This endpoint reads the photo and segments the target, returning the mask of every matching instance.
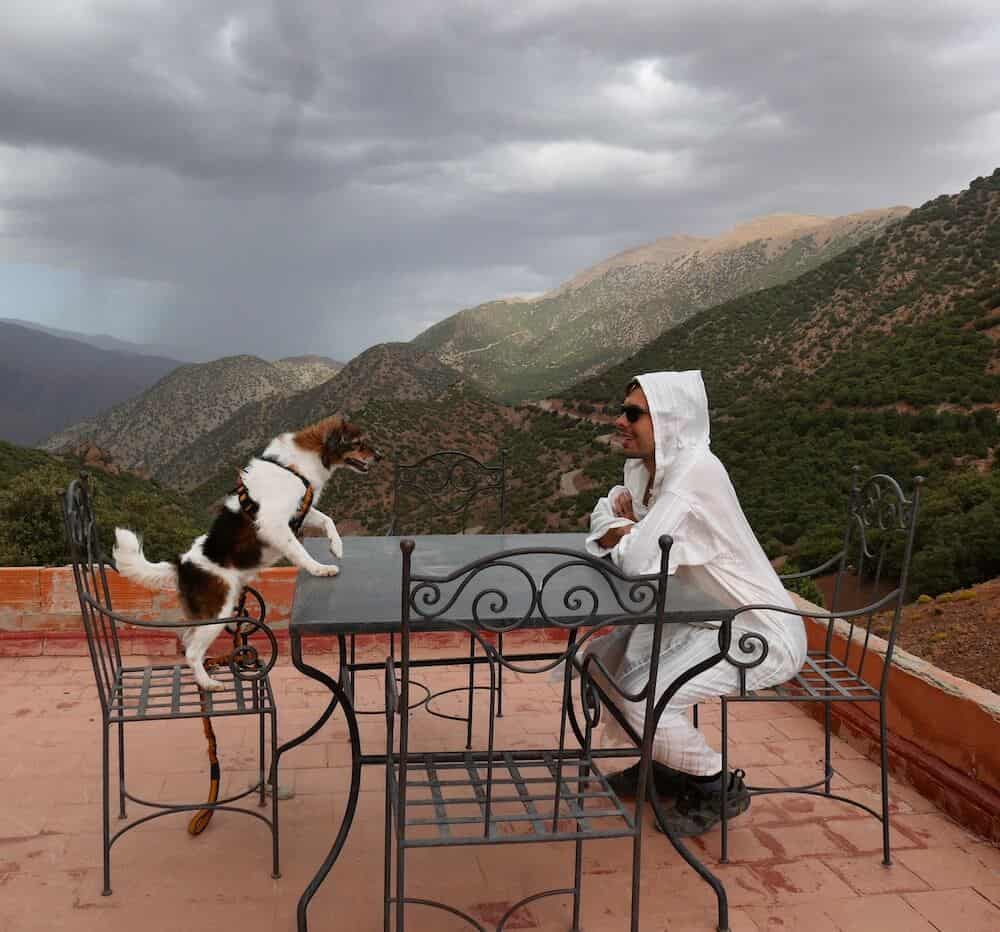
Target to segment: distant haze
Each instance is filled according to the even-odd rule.
[[[333,4],[319,0],[206,0],[177,3],[6,0],[0,40],[0,316],[151,345],[159,354],[194,360],[248,353],[267,359],[312,354],[346,361],[374,342],[409,339],[460,309],[508,295],[547,293],[582,270],[622,251],[672,235],[715,236],[741,222],[780,211],[829,217],[897,204],[916,205],[993,171],[1000,146],[1000,33],[995,0],[938,3],[783,0],[768,3],[557,0],[457,4],[436,0]]]

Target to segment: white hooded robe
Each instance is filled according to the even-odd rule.
[[[594,506],[586,549],[595,556],[607,555],[629,576],[659,571],[659,536],[668,533],[675,539],[670,555],[670,573],[683,572],[700,589],[728,607],[755,604],[794,606],[746,520],[725,468],[709,448],[709,406],[700,371],[654,373],[638,376],[654,424],[655,470],[648,503],[643,501],[650,475],[640,459],[628,459],[624,469],[624,485],[616,486]],[[725,660],[685,684],[669,703],[658,724],[652,752],[655,760],[697,776],[719,773],[722,758],[691,723],[687,711],[691,705],[738,690],[737,669]],[[796,616],[757,611],[736,616],[733,641],[748,630],[765,636],[769,649],[764,662],[748,671],[748,688],[759,689],[786,681],[798,672],[806,657],[806,637],[802,620]],[[630,691],[641,689],[650,661],[652,630],[649,625],[619,629],[591,645],[620,684]],[[718,651],[717,630],[701,625],[669,625],[664,628],[658,675],[657,693],[662,692],[681,672]],[[611,528],[634,523],[613,513],[614,499],[625,490],[630,492],[637,523],[610,551],[597,542]],[[622,704],[632,726],[641,732],[643,705]],[[606,728],[605,743],[625,737],[613,720]]]

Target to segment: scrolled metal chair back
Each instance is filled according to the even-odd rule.
[[[106,711],[122,662],[116,623],[110,613],[113,608],[106,570],[114,564],[104,553],[100,539],[100,532],[93,511],[91,500],[91,484],[88,477],[83,476],[70,482],[62,498],[67,545],[80,606],[81,614],[101,703]]]
[[[390,534],[454,531],[463,533],[469,526],[470,514],[478,514],[477,508],[483,501],[492,500],[496,502],[496,525],[490,528],[499,533],[505,532],[506,516],[506,455],[502,450],[497,464],[487,464],[466,453],[455,451],[439,451],[410,464],[397,464],[394,471],[393,506]]]
[[[567,723],[587,752],[601,711],[591,674],[599,673],[604,691],[614,698],[644,703],[647,709],[644,741],[651,742],[655,724],[653,711],[668,579],[670,537],[660,538],[661,565],[658,573],[635,577],[625,576],[610,562],[577,551],[558,548],[524,548],[499,552],[440,576],[413,572],[414,541],[405,538],[400,544],[403,556],[400,673],[398,685],[387,664],[387,711],[392,745],[392,713],[409,707],[410,639],[413,629],[463,631],[477,641],[494,687],[501,666],[521,674],[545,674],[564,662],[562,719],[558,754],[564,751]],[[587,643],[606,626],[624,623],[654,624],[649,681],[641,691],[630,694],[592,655],[580,662]],[[554,641],[543,659],[508,657],[500,650],[496,636],[541,627],[564,632],[562,646]],[[494,689],[490,688],[486,752],[491,757],[495,749],[496,703]],[[408,715],[399,716],[399,754],[405,760],[409,739]],[[488,831],[493,774],[487,767],[483,828]],[[571,694],[574,669],[580,673],[580,715],[573,706]],[[400,779],[405,797],[405,766]]]
[[[848,518],[833,587],[830,608],[831,613],[854,611],[867,607],[871,609],[860,615],[851,615],[845,619],[849,629],[844,648],[844,662],[855,669],[864,679],[864,665],[869,656],[869,642],[877,620],[892,612],[887,631],[880,627],[888,644],[882,676],[882,689],[886,682],[908,587],[909,568],[912,557],[922,479],[915,479],[913,494],[908,498],[896,479],[884,474],[875,474],[862,481],[859,470],[855,468],[848,510]],[[835,620],[827,622],[826,649],[829,654],[834,644]],[[860,645],[855,642],[855,628],[864,632]]]

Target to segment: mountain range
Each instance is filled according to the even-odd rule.
[[[337,412],[352,413],[363,409],[372,399],[403,400],[417,405],[431,402],[460,380],[460,374],[442,363],[432,354],[419,352],[404,344],[382,344],[365,351],[332,377],[305,391],[287,395],[275,394],[248,403],[212,430],[204,433],[163,460],[153,472],[157,477],[179,488],[190,488],[204,483],[221,470],[230,486],[234,469],[263,448],[276,434],[300,428]]]
[[[140,474],[157,477],[162,475],[164,464],[173,459],[190,444],[225,423],[242,408],[262,399],[295,395],[316,381],[324,382],[337,372],[336,364],[324,363],[321,358],[311,357],[308,365],[285,362],[270,363],[256,357],[244,355],[223,358],[212,362],[179,366],[146,390],[96,417],[78,423],[49,437],[41,446],[51,452],[78,449],[83,442],[93,444],[109,454],[116,463]]]
[[[63,339],[72,340],[98,348],[133,355],[165,357],[176,360],[176,364],[207,361],[211,359],[210,355],[187,348],[171,344],[153,343],[141,343],[125,340],[105,334],[92,334],[47,326],[37,323],[11,318],[0,318],[0,323],[13,324]]]
[[[495,301],[457,313],[420,334],[412,342],[418,348],[432,352],[500,398],[514,401],[551,395],[567,385],[621,361],[664,332],[702,310],[738,296],[795,278],[864,240],[872,238],[906,215],[910,208],[895,207],[832,218],[783,213],[755,219],[717,237],[671,236],[611,257],[577,275],[558,288],[535,300]]]
[[[449,352],[428,353],[421,342],[374,346],[334,375],[302,391],[291,386],[279,367],[246,357],[179,369],[142,395],[47,446],[59,450],[85,439],[111,451],[114,461],[137,464],[204,508],[232,486],[234,469],[276,435],[341,409],[366,425],[387,456],[368,477],[335,475],[322,504],[349,533],[383,533],[392,496],[392,462],[409,462],[436,449],[456,448],[489,460],[506,449],[510,477],[508,526],[512,531],[583,528],[596,495],[620,477],[621,459],[608,450],[612,409],[629,377],[640,371],[699,368],[704,372],[712,407],[713,446],[728,466],[748,516],[769,554],[813,564],[837,548],[850,465],[928,479],[913,574],[925,591],[944,591],[1000,573],[1000,422],[1000,170],[955,195],[941,196],[911,212],[878,213],[868,236],[786,282],[759,287],[779,266],[754,264],[746,257],[774,255],[779,263],[792,264],[807,237],[815,249],[839,241],[836,227],[785,217],[777,228],[770,220],[709,245],[663,240],[593,267],[541,301],[563,301],[607,287],[613,275],[655,278],[650,269],[703,268],[724,255],[757,287],[688,316],[617,364],[574,384],[548,391],[546,402],[508,403],[497,399],[497,383],[516,376],[484,366],[452,367]],[[497,333],[511,324],[512,302],[498,303]],[[582,323],[559,325],[573,340]],[[857,230],[857,219],[845,218],[841,229]],[[735,272],[718,285],[723,290],[739,277]],[[635,294],[623,286],[625,303]]]
[[[0,438],[19,444],[34,444],[53,433],[138,394],[178,366],[177,360],[103,349],[10,322],[0,321]]]

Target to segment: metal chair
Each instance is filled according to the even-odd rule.
[[[756,692],[747,688],[747,675],[767,657],[768,643],[761,634],[746,634],[734,643],[725,659],[738,669],[739,693],[721,699],[723,773],[728,772],[728,710],[731,703],[754,701],[816,703],[823,704],[825,750],[823,779],[799,787],[749,787],[753,795],[793,792],[835,799],[857,806],[881,820],[883,829],[883,864],[891,864],[889,811],[886,700],[893,652],[906,593],[923,479],[917,476],[909,499],[893,477],[878,473],[860,482],[860,471],[855,466],[842,549],[815,569],[780,577],[785,581],[813,578],[836,571],[830,610],[823,612],[792,609],[781,606],[744,606],[740,611],[764,609],[808,618],[827,625],[822,649],[809,651],[804,667],[791,681],[778,687]],[[832,706],[836,703],[878,703],[880,731],[881,813],[856,800],[830,792],[834,771],[831,761]],[[878,612],[893,612],[881,671],[876,678],[866,674],[865,666],[873,654],[869,649],[873,623]],[[721,861],[728,860],[728,823],[722,816]],[[837,633],[845,639],[840,651],[834,641]],[[726,800],[723,794],[722,811],[726,813]]]
[[[504,533],[506,520],[506,452],[501,450],[498,464],[489,464],[461,451],[438,451],[410,464],[396,464],[394,471],[392,520],[387,533],[391,536],[420,531],[435,533],[466,533],[474,506],[483,501],[496,502],[497,533]],[[476,639],[470,636],[468,657],[448,657],[428,666],[446,666],[467,665],[469,673],[467,685],[432,692],[426,685],[418,681],[411,683],[423,692],[413,706],[423,705],[428,713],[437,717],[466,723],[467,736],[466,747],[471,748],[475,692],[493,688],[475,685]],[[456,715],[440,711],[433,706],[434,699],[460,692],[467,693],[466,715]],[[503,716],[503,676],[501,667],[496,681],[498,717]],[[351,664],[355,663],[355,643],[352,635],[350,645]],[[390,635],[390,655],[395,657],[395,637]],[[503,653],[503,636],[498,634],[498,650]],[[375,714],[366,710],[358,714]]]
[[[188,832],[199,835],[216,809],[245,813],[266,823],[272,836],[273,877],[279,877],[277,768],[273,768],[269,781],[265,779],[265,719],[270,719],[272,761],[277,744],[275,702],[268,675],[277,658],[277,641],[264,620],[264,601],[255,590],[244,590],[237,615],[232,618],[173,622],[143,621],[114,612],[106,569],[115,565],[104,553],[92,507],[88,480],[85,476],[71,482],[62,498],[66,535],[82,617],[102,711],[102,763],[103,895],[110,895],[110,848],[124,833],[148,821],[173,813],[194,812]],[[209,742],[210,786],[209,801],[189,804],[166,804],[147,801],[127,792],[125,780],[125,726],[157,721],[202,719]],[[235,626],[234,649],[228,658],[228,670],[218,670],[213,674],[226,685],[220,692],[201,692],[186,663],[142,666],[124,666],[119,643],[120,626],[167,630],[222,622]],[[245,791],[221,800],[217,798],[220,775],[211,723],[214,717],[257,715],[259,722],[259,782]],[[111,835],[110,816],[110,729],[117,726],[119,819],[126,819],[125,801],[158,810],[132,821]],[[272,810],[270,819],[255,811],[232,805],[240,799],[259,793],[258,806],[266,806],[265,787],[270,782]],[[267,640],[268,658],[263,661],[249,638],[260,634]],[[247,597],[253,599],[260,617],[255,619],[247,613]]]
[[[457,451],[438,451],[410,464],[396,464],[394,471],[392,523],[389,532],[390,536],[416,532],[414,525],[421,523],[427,526],[420,531],[438,530],[443,533],[465,533],[469,526],[470,509],[478,501],[495,498],[498,518],[497,533],[504,533],[506,514],[506,452],[501,450],[498,464],[488,464],[468,454]]]
[[[485,930],[478,920],[452,905],[406,895],[406,860],[411,849],[450,846],[573,842],[575,854],[572,886],[533,893],[509,908],[496,928],[500,932],[518,908],[545,896],[573,896],[573,930],[579,930],[583,842],[591,839],[630,837],[633,841],[631,931],[638,932],[643,810],[657,707],[654,687],[664,620],[670,538],[663,537],[659,573],[642,577],[624,577],[611,563],[569,550],[538,548],[505,551],[469,564],[443,577],[413,573],[413,540],[400,541],[403,555],[400,658],[386,657],[386,768],[384,929],[404,932],[406,905],[430,906],[461,918],[480,932]],[[474,751],[412,751],[409,709],[411,632],[417,626],[466,631],[481,649],[493,685],[502,666],[524,675],[546,673],[565,661],[558,745],[534,749],[497,747],[496,693],[490,690],[486,748]],[[649,683],[636,695],[626,693],[593,655],[580,662],[580,650],[604,624],[628,622],[655,625]],[[592,732],[609,691],[646,707],[640,750],[594,750]],[[545,653],[505,656],[491,638],[493,634],[541,625],[560,627],[566,636],[560,649]],[[639,794],[631,807],[622,804],[599,767],[600,758],[640,757]],[[575,708],[572,685],[574,668],[580,672],[581,710]],[[567,746],[567,725],[571,730],[578,746]],[[594,665],[602,678],[599,687],[590,673]]]

